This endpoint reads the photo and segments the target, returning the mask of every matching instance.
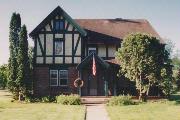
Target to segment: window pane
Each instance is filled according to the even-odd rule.
[[[64,22],[62,21],[56,21],[55,24],[55,30],[59,31],[57,30],[63,30],[64,26]]]
[[[60,27],[59,25],[61,31],[62,30],[63,30],[64,25],[62,21],[59,22]]]
[[[66,71],[60,71],[60,78],[68,78],[68,72]]]
[[[58,74],[57,71],[51,71],[51,73],[50,77],[53,78],[57,78],[58,75],[56,74]]]
[[[67,79],[60,79],[60,85],[67,85]]]
[[[93,53],[96,54],[96,50],[89,50],[89,55]]]
[[[51,79],[50,83],[51,81],[51,85],[52,85],[56,86],[57,84],[57,79]]]
[[[67,85],[68,77],[68,71],[66,70],[60,70],[59,73],[59,79],[60,77],[59,81],[59,85]]]
[[[63,42],[61,41],[56,41],[55,44],[55,55],[62,55],[63,51]]]
[[[50,70],[50,85],[55,86],[57,85],[58,81],[58,71],[56,70]]]
[[[59,30],[59,21],[56,21],[55,24],[55,29],[58,30]]]

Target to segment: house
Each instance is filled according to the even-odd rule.
[[[147,20],[139,19],[124,19],[120,18],[112,19],[72,19],[62,8],[58,6],[29,34],[34,41],[34,94],[39,96],[50,95],[67,94],[74,93],[78,93],[78,89],[74,85],[74,81],[79,77],[84,83],[80,90],[80,94],[83,96],[104,96],[122,94],[130,94],[134,95],[137,94],[134,83],[127,81],[125,77],[118,78],[117,75],[119,68],[119,64],[115,58],[115,53],[120,46],[121,46],[121,42],[125,36],[131,33],[140,32],[147,33],[160,38],[160,37]],[[96,70],[96,74],[94,76],[92,73],[93,58],[94,58]]]

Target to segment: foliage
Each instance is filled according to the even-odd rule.
[[[30,66],[28,54],[28,49],[27,32],[26,27],[24,24],[22,28],[21,29],[19,37],[20,36],[19,42],[18,57],[17,61],[18,63],[18,70],[16,84],[18,85],[19,93],[20,93],[19,95],[19,99],[20,101],[20,97],[25,96],[29,94],[30,94],[31,87],[30,74],[29,75],[30,71]]]
[[[165,56],[168,56],[165,51],[164,45],[159,43],[159,40],[156,38],[146,34],[137,33],[135,34],[131,34],[126,37],[123,41],[121,45],[122,47],[118,49],[118,51],[116,54],[117,59],[120,61],[121,65],[121,69],[120,73],[123,73],[128,79],[136,82],[136,87],[139,92],[139,99],[145,101],[146,101],[149,91],[150,86],[151,86],[159,81],[162,67],[166,58]]]
[[[169,69],[165,68],[167,69],[163,68],[161,71],[162,81],[160,82],[160,86],[162,90],[162,91],[165,95],[165,96],[169,97],[172,92],[173,89],[171,88],[173,87],[172,84],[172,79],[173,81],[172,74],[172,68]]]
[[[110,106],[116,106],[129,105],[135,105],[135,103],[132,99],[132,97],[128,95],[129,96],[123,96],[125,95],[121,96],[116,96],[110,97],[112,98],[108,101],[107,105]]]
[[[18,66],[17,59],[19,43],[19,35],[18,37],[21,27],[21,19],[20,14],[16,13],[13,13],[11,18],[9,30],[9,39],[10,47],[9,45],[10,54],[8,66],[9,66],[8,81],[8,89],[12,92],[14,96],[13,96],[16,100],[18,97],[18,88],[16,82],[17,78]]]
[[[57,97],[57,103],[59,103],[65,105],[80,105],[81,104],[81,100],[79,95],[60,95],[58,96]]]
[[[25,98],[25,102],[31,103],[38,102],[47,103],[56,102],[56,96],[48,96],[38,97],[30,96],[26,96]]]
[[[9,65],[5,64],[1,66],[0,67],[0,88],[5,89],[7,85],[8,73],[8,66]]]

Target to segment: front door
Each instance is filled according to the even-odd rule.
[[[97,82],[97,77],[92,75],[93,74],[89,74],[88,79],[88,94],[91,96],[97,96],[97,84],[98,80]]]

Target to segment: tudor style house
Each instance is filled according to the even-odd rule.
[[[119,68],[119,64],[115,58],[115,53],[120,46],[122,41],[125,36],[131,33],[141,32],[150,34],[156,37],[160,38],[160,37],[147,20],[141,19],[124,19],[120,18],[112,19],[72,19],[62,8],[58,6],[29,34],[34,41],[34,80],[33,84],[34,94],[39,96],[65,94],[78,93],[78,89],[74,85],[74,81],[78,78],[82,79],[85,84],[81,87],[80,94],[83,96],[104,96],[122,94],[129,94],[136,95],[136,90],[133,82],[127,81],[125,77],[118,78],[117,75]],[[95,60],[96,70],[96,75],[93,75],[92,72],[93,56]]]

